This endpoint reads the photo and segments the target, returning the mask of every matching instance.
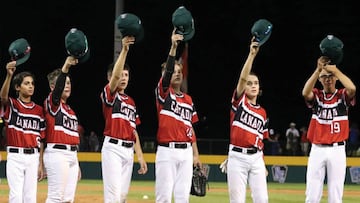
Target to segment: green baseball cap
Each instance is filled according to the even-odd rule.
[[[78,28],[73,28],[66,34],[65,39],[65,47],[68,54],[78,59],[80,64],[86,61],[90,58],[90,49],[88,45],[87,37],[86,36],[82,31],[77,29]]]
[[[325,56],[329,58],[331,64],[338,64],[342,61],[343,57],[343,47],[344,45],[342,41],[338,38],[333,35],[327,35],[320,43],[320,45],[319,45],[322,56]]]
[[[23,38],[19,38],[11,43],[8,50],[11,57],[11,60],[16,61],[16,66],[20,65],[24,63],[29,59],[31,51],[31,48],[27,40]]]
[[[266,19],[258,19],[253,25],[251,29],[251,32],[257,42],[259,42],[259,44],[260,46],[264,44],[269,38],[272,32],[273,26],[271,22]]]
[[[184,38],[183,41],[187,41],[193,38],[193,37],[195,33],[194,21],[191,12],[184,7],[185,6],[180,6],[173,12],[172,17],[172,23],[175,28],[176,28],[175,33],[183,35]]]
[[[139,17],[134,14],[130,13],[123,13],[117,17],[115,22],[117,26],[123,37],[127,36],[131,36],[135,37],[135,42],[138,42],[142,40],[144,36],[144,31],[142,23]]]

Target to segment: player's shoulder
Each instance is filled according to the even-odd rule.
[[[121,96],[125,98],[126,98],[128,104],[129,103],[135,104],[135,99],[131,96],[127,94],[122,94]]]
[[[182,96],[186,99],[192,101],[192,96],[187,93],[182,93]]]
[[[35,107],[40,110],[43,110],[44,108],[42,105],[35,103]]]

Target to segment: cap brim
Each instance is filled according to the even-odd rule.
[[[332,52],[333,53],[322,52],[322,56],[325,56],[329,58],[330,60],[330,64],[333,65],[337,65],[341,63],[343,58],[343,52],[341,49],[340,51]]]
[[[124,29],[119,29],[122,38],[126,36],[131,36],[135,37],[135,43],[137,43],[143,40],[144,36],[144,30],[143,26],[139,26],[141,27],[137,30],[136,31],[132,31],[129,33],[130,32]]]
[[[183,35],[184,38],[183,41],[188,41],[193,38],[193,37],[195,33],[195,29],[193,27],[192,31],[188,32],[190,33],[188,34]]]
[[[259,45],[261,46],[262,45],[267,41],[268,41],[269,37],[270,39],[271,31],[270,33],[264,36],[264,38],[259,41]]]
[[[83,63],[87,61],[90,57],[90,48],[89,48],[85,55],[83,57],[79,58],[78,59],[78,63]]]
[[[17,60],[16,61],[16,66],[18,66],[24,63],[29,59],[30,55],[30,53],[27,54],[23,57]]]
[[[144,30],[142,25],[141,27],[138,34],[135,36],[135,43],[137,43],[143,40],[144,36]]]
[[[259,36],[259,34],[255,32],[252,32],[252,34],[255,38],[255,39],[259,44],[259,46],[263,45],[270,37],[271,33],[271,30],[268,34],[262,35]]]

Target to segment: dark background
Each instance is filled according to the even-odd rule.
[[[145,0],[129,0],[124,2],[124,11],[138,15],[142,21],[145,31],[145,37],[143,41],[131,47],[127,60],[132,69],[131,76],[127,93],[135,99],[141,118],[140,135],[144,137],[155,137],[157,125],[154,90],[160,76],[160,64],[166,60],[170,45],[170,37],[172,29],[171,18],[173,11],[179,6],[184,5],[191,11],[194,19],[196,32],[194,37],[189,43],[189,93],[193,98],[201,121],[198,127],[198,138],[217,138],[228,139],[230,100],[242,66],[248,54],[251,36],[250,29],[254,22],[262,17],[268,19],[274,26],[270,39],[262,46],[254,64],[253,71],[259,75],[263,93],[259,101],[267,110],[270,121],[270,127],[283,134],[291,121],[297,123],[297,128],[307,124],[310,118],[310,112],[305,106],[301,93],[304,83],[314,70],[320,53],[318,44],[328,34],[333,34],[344,42],[344,58],[339,67],[359,88],[360,18],[356,1],[297,1],[253,0],[249,1],[233,0],[213,1]],[[68,102],[76,112],[87,133],[93,130],[102,136],[103,124],[99,95],[106,82],[106,67],[113,61],[114,39],[115,1],[75,0],[48,1],[42,0],[12,0],[0,2],[0,83],[4,80],[6,73],[5,65],[10,59],[7,49],[12,41],[22,37],[28,40],[32,48],[31,57],[24,65],[19,66],[17,71],[30,70],[36,75],[36,92],[33,99],[41,105],[49,91],[46,75],[54,69],[61,67],[66,57],[64,38],[70,28],[75,27],[83,31],[87,36],[91,51],[90,60],[71,69],[73,89]],[[351,108],[350,121],[359,122],[359,107]]]

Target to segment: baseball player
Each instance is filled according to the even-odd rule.
[[[317,67],[305,84],[302,91],[304,97],[308,108],[312,109],[312,115],[307,134],[308,138],[312,144],[308,162],[306,180],[306,202],[316,203],[320,202],[322,194],[325,175],[327,176],[328,190],[328,202],[342,202],[343,191],[346,172],[346,162],[345,141],[349,135],[349,130],[348,111],[349,107],[355,105],[355,98],[356,88],[354,84],[345,74],[341,72],[335,64],[330,64],[330,59],[322,55],[317,61]],[[336,81],[340,81],[344,87],[339,89],[336,88]],[[317,80],[321,83],[323,89],[315,88]]]
[[[181,203],[189,202],[190,193],[193,170],[193,165],[201,166],[196,140],[196,136],[192,124],[198,121],[198,118],[191,96],[185,93],[181,92],[180,88],[183,80],[182,65],[175,60],[176,52],[179,42],[183,39],[183,35],[176,34],[174,29],[171,38],[172,43],[167,60],[163,67],[164,68],[162,76],[155,91],[156,97],[156,104],[158,115],[158,123],[157,140],[158,144],[155,163],[156,179],[155,184],[156,202],[167,203],[171,202],[173,196],[175,202]]]
[[[125,36],[122,40],[122,49],[114,67],[110,67],[108,71],[109,82],[104,88],[101,94],[102,105],[103,109],[103,115],[105,120],[104,139],[101,153],[102,161],[102,172],[104,191],[104,203],[125,203],[129,189],[132,175],[134,159],[134,150],[137,155],[140,166],[138,173],[144,175],[147,171],[147,165],[144,159],[139,137],[136,126],[140,124],[140,119],[137,113],[134,100],[129,96],[124,93],[129,81],[129,66],[125,63],[127,54],[131,45],[135,43],[135,37],[129,36]]]
[[[45,120],[42,106],[36,104],[32,101],[32,97],[35,87],[34,77],[32,73],[24,71],[17,74],[13,77],[13,75],[16,70],[16,60],[6,64],[7,74],[1,90],[1,103],[5,108],[5,112],[4,116],[7,140],[7,157],[6,172],[9,188],[9,203],[17,202],[37,203],[37,181],[43,179],[44,175],[42,156],[43,146],[42,140],[45,135]],[[14,98],[8,96],[11,80],[13,79],[14,88],[18,97]]]
[[[260,84],[257,75],[251,72],[253,62],[259,50],[260,44],[252,37],[249,54],[246,61],[242,68],[237,85],[231,100],[232,104],[230,112],[230,141],[227,164],[227,173],[228,189],[231,203],[245,202],[246,196],[247,183],[249,183],[252,198],[254,203],[268,203],[268,198],[267,183],[266,178],[267,172],[263,156],[263,149],[264,145],[263,140],[268,138],[268,121],[265,109],[257,103],[257,99],[260,93]]]
[[[73,202],[77,185],[77,182],[80,177],[79,165],[77,155],[78,145],[80,141],[78,131],[78,119],[73,109],[66,103],[71,94],[71,82],[69,74],[69,69],[78,63],[78,59],[72,56],[68,56],[65,61],[64,66],[60,69],[56,69],[47,75],[51,91],[44,102],[45,115],[47,128],[46,129],[46,140],[47,146],[44,152],[44,163],[47,174],[48,184],[48,191],[46,203]]]

